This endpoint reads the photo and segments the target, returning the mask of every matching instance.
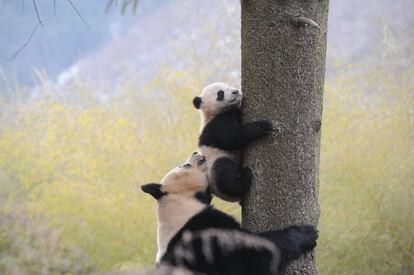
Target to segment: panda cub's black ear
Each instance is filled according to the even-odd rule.
[[[193,99],[193,104],[196,109],[200,109],[202,101],[201,97],[198,97],[198,96]]]
[[[145,184],[141,186],[142,191],[151,195],[154,199],[158,200],[159,199],[163,196],[167,194],[168,193],[163,192],[160,190],[161,184],[155,183],[148,183],[150,184]]]

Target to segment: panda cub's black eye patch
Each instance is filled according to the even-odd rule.
[[[184,163],[183,168],[191,168],[191,164],[185,164]]]
[[[217,100],[220,101],[224,100],[224,91],[221,90],[217,92]]]

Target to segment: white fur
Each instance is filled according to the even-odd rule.
[[[197,200],[194,196],[197,192],[206,190],[208,185],[206,170],[206,162],[203,162],[203,157],[199,154],[193,154],[185,164],[190,164],[191,167],[180,166],[173,169],[161,180],[161,191],[168,193],[157,201],[157,219],[158,223],[157,232],[157,241],[158,249],[156,259],[157,264],[166,251],[168,244],[171,239],[184,225],[188,220],[206,207],[206,205]]]
[[[200,113],[201,117],[201,121],[200,134],[206,125],[217,115],[229,107],[236,106],[240,107],[242,100],[242,92],[238,90],[238,94],[232,94],[236,89],[228,84],[220,82],[216,82],[205,87],[200,95],[201,99]],[[239,162],[239,152],[231,152],[208,146],[200,146],[199,150],[202,155],[206,157],[207,161],[207,169],[208,179],[210,183],[210,189],[212,193],[224,200],[231,202],[239,201],[239,198],[233,198],[221,193],[214,184],[215,182],[212,171],[212,166],[217,159],[223,157],[227,157],[232,159],[237,162]],[[220,90],[224,92],[224,100],[220,101],[217,100],[217,94]]]
[[[242,93],[240,92],[236,95],[231,93],[237,89],[225,83],[219,82],[211,84],[204,88],[200,96],[202,100],[200,108],[201,112],[201,131],[204,127],[204,126],[220,112],[227,107],[236,105],[240,106],[242,98]],[[224,101],[217,101],[217,92],[221,90],[224,92]]]
[[[157,263],[159,262],[162,256],[166,251],[167,246],[172,237],[181,229],[188,220],[206,207],[206,205],[198,201],[193,198],[181,198],[178,196],[167,196],[161,199],[157,207],[157,218],[158,222],[157,235],[157,239],[158,249],[156,259]]]

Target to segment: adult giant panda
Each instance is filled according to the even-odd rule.
[[[179,268],[186,274],[262,274],[278,274],[286,265],[290,261],[313,249],[316,245],[317,233],[314,227],[309,225],[291,226],[282,230],[264,232],[255,234],[241,228],[239,223],[232,217],[210,206],[211,196],[206,190],[208,184],[206,174],[207,167],[205,157],[195,152],[184,165],[174,168],[158,183],[152,183],[141,186],[142,190],[149,194],[157,200],[158,244],[157,260],[158,266],[163,267],[163,274],[169,274],[168,270]]]
[[[199,149],[201,153],[207,159],[209,186],[211,192],[215,195],[227,201],[240,201],[249,190],[251,183],[251,170],[247,167],[241,168],[239,157],[239,151],[247,145],[268,134],[275,128],[270,121],[263,120],[247,123],[241,126],[240,112],[242,97],[242,93],[234,88],[225,83],[212,83],[204,89],[201,94],[193,99],[193,105],[200,110],[201,116],[201,133],[199,137]]]

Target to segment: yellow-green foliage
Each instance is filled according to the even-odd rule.
[[[0,274],[57,274],[93,274],[94,270],[91,264],[82,252],[72,245],[66,243],[61,237],[59,230],[50,227],[42,218],[37,215],[32,215],[21,209],[14,209],[0,215]]]
[[[342,70],[338,77],[326,87],[324,105],[320,176],[321,181],[320,196],[321,211],[320,230],[320,239],[318,251],[318,263],[321,274],[414,274],[414,216],[412,211],[414,202],[414,65],[401,65],[405,57],[396,52],[382,52],[379,60],[358,68],[350,66]]]
[[[163,81],[155,79],[140,91],[134,94],[126,86],[124,90],[134,103],[131,112],[121,106],[76,108],[51,99],[9,107],[14,119],[3,121],[0,137],[0,167],[7,186],[11,180],[15,189],[25,194],[29,208],[46,216],[51,224],[63,228],[63,237],[84,250],[101,270],[132,264],[148,265],[154,263],[156,248],[156,239],[155,202],[138,188],[140,184],[158,181],[172,168],[183,162],[197,147],[197,138],[200,121],[198,113],[191,104],[193,96],[199,92],[195,87],[202,88],[201,84],[188,81],[189,77],[185,71],[173,72],[166,70]],[[237,205],[228,205],[227,209],[237,213],[238,209]]]
[[[76,100],[70,104],[46,95],[35,101],[0,101],[0,198],[3,204],[7,201],[23,204],[33,213],[42,213],[51,225],[62,229],[62,237],[65,242],[81,248],[101,271],[137,265],[152,265],[155,257],[155,202],[137,189],[140,184],[159,181],[166,172],[183,161],[196,149],[200,118],[191,103],[192,97],[200,92],[210,74],[191,68],[179,71],[166,67],[161,70],[160,75],[145,86],[138,88],[127,82],[119,88],[120,96],[109,104],[97,104],[88,94],[87,83],[75,83],[73,94]],[[320,238],[318,249],[318,263],[321,274],[410,274],[414,272],[414,216],[412,212],[414,197],[414,79],[414,64],[397,65],[403,59],[398,52],[381,52],[374,56],[369,64],[338,68],[337,77],[326,85],[322,132],[320,201],[321,205]],[[224,205],[226,210],[239,215],[238,204]],[[8,248],[0,234],[0,249]],[[40,89],[53,90],[46,82]]]

